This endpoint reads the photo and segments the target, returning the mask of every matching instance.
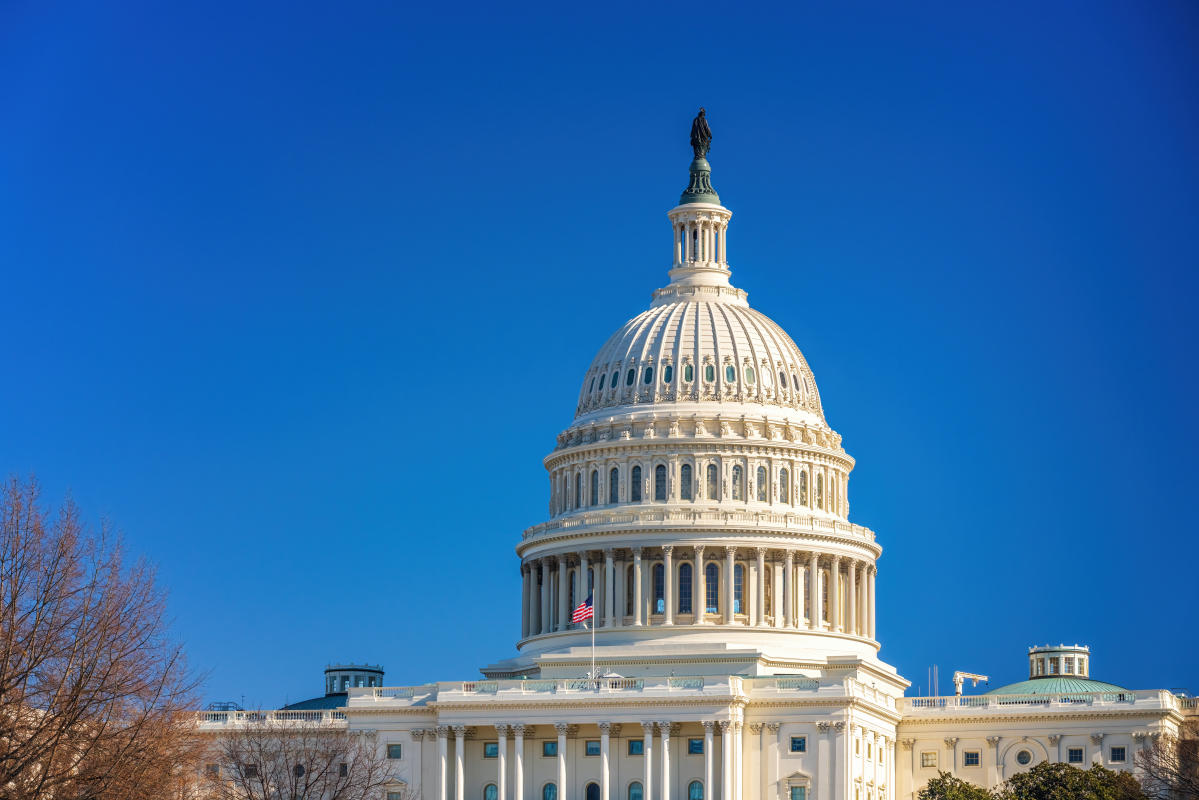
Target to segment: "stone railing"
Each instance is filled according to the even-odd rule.
[[[706,524],[718,525],[723,528],[754,530],[759,529],[832,534],[875,542],[875,534],[871,529],[839,520],[818,517],[768,511],[748,511],[716,509],[684,509],[649,506],[589,511],[550,520],[525,530],[522,536],[523,540],[558,531],[569,531],[582,528],[643,525],[692,527]]]
[[[237,710],[205,711],[195,712],[201,730],[215,730],[264,724],[293,724],[306,723],[323,725],[333,727],[346,727],[346,718],[344,710],[335,709],[331,710]]]
[[[1062,710],[1084,706],[1096,706],[1101,707],[1138,705],[1157,708],[1177,708],[1177,698],[1162,690],[1093,692],[1050,694],[1021,694],[899,698],[898,705],[899,712],[918,716],[980,712],[989,713],[1003,713],[1015,707],[1031,711],[1039,708],[1049,710]]]

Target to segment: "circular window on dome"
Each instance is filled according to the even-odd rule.
[[[684,382],[692,382],[694,379],[694,373],[692,365],[689,364],[684,366]]]
[[[751,385],[755,383],[755,370],[751,367],[746,367],[745,374],[747,383]]]
[[[665,365],[663,369],[663,381],[668,384],[672,382],[673,374],[673,369],[671,365]]]
[[[1028,765],[1032,759],[1032,754],[1027,750],[1022,750],[1017,753],[1016,760],[1021,765]]]
[[[704,366],[704,377],[705,381],[710,383],[714,381],[715,377],[715,371],[714,366],[709,364]]]
[[[646,367],[644,370],[644,375],[643,380],[644,384],[648,385],[652,383],[653,379],[653,367]]]
[[[726,382],[735,382],[736,378],[736,374],[734,366],[728,365],[725,369],[725,378]]]
[[[630,386],[634,383],[635,379],[635,368],[630,368],[627,373],[626,378],[625,385]]]

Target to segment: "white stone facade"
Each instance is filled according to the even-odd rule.
[[[376,733],[380,747],[392,746],[405,795],[438,800],[878,800],[909,797],[940,769],[989,787],[1045,759],[1066,760],[1081,746],[1084,762],[1131,769],[1134,750],[1153,736],[1174,730],[1193,705],[1164,691],[941,698],[904,698],[909,683],[878,658],[875,579],[881,549],[872,530],[849,522],[849,477],[855,464],[826,420],[813,374],[793,340],[729,283],[727,235],[731,212],[719,204],[693,203],[670,210],[673,250],[669,285],[654,292],[650,309],[626,323],[605,343],[584,375],[574,419],[546,458],[549,519],[526,530],[517,545],[523,599],[516,654],[483,668],[484,680],[405,687],[351,686],[342,710],[273,712],[281,717]],[[204,716],[204,729],[216,732],[260,718],[233,711],[213,711]],[[572,610],[591,594],[595,626],[571,623]]]

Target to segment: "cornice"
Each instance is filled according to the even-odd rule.
[[[1126,719],[1140,717],[1158,719],[1171,716],[1175,713],[1169,709],[1105,709],[1101,711],[1090,712],[1080,711],[1031,710],[1027,713],[1009,713],[993,715],[974,714],[966,716],[955,716],[913,717],[901,715],[900,728],[919,727],[943,727],[956,724],[1017,723],[1027,726],[1031,722],[1040,720],[1049,721],[1109,719]]]
[[[644,536],[648,530],[659,531],[665,534],[679,533],[686,538],[673,537],[663,543],[678,547],[707,546],[727,546],[730,539],[736,539],[743,543],[738,545],[750,549],[762,546],[772,549],[786,549],[789,541],[778,541],[770,548],[770,540],[785,538],[803,542],[843,545],[861,549],[873,560],[880,559],[883,549],[877,542],[855,537],[815,531],[791,531],[784,529],[770,529],[767,523],[756,531],[745,528],[700,527],[680,521],[676,523],[664,522],[648,523],[643,527],[615,526],[609,527],[598,525],[588,526],[584,529],[573,528],[568,533],[556,528],[555,533],[541,533],[522,540],[516,547],[516,554],[522,558],[532,549],[591,539],[627,536]],[[588,549],[602,550],[606,548],[627,549],[635,545],[612,542],[605,544],[598,543]],[[641,547],[662,545],[639,543]],[[558,552],[545,552],[546,556],[558,555]]]

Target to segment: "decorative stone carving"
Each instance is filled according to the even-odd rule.
[[[769,723],[765,723],[767,729],[769,733],[773,734],[777,734],[781,727],[781,723],[775,722],[771,722]]]
[[[1102,732],[1092,733],[1090,736],[1092,743],[1097,746],[1102,746],[1102,744],[1106,734]]]
[[[910,751],[917,740],[911,738],[906,738],[899,741],[904,751]]]
[[[953,749],[959,741],[959,737],[946,737],[944,740],[945,747],[948,749]]]
[[[424,729],[414,729],[409,732],[413,740],[419,741],[423,740],[424,736],[426,732]]]
[[[997,747],[1002,737],[998,736],[986,736],[986,741],[994,747],[998,748]]]
[[[1051,744],[1052,745],[1056,746],[1060,741],[1063,737],[1063,734],[1049,734],[1048,738]]]
[[[761,733],[764,727],[764,723],[749,723],[748,726],[751,732],[756,735]]]
[[[529,727],[524,724],[514,724],[510,726],[512,732],[515,736],[519,736],[523,737],[526,733]]]
[[[448,738],[451,732],[450,726],[444,725],[440,725],[435,728],[436,734],[439,738]]]

